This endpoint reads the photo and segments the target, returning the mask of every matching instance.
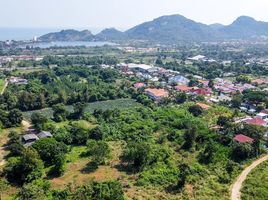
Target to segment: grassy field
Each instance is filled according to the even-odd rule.
[[[104,101],[100,102],[88,103],[86,108],[85,111],[86,112],[92,113],[95,109],[100,109],[105,110],[118,108],[116,109],[123,109],[137,107],[142,106],[134,100],[130,99],[117,99],[119,100],[114,100]],[[49,118],[52,118],[53,114],[53,112],[51,108],[47,108],[47,109],[33,111],[25,112],[24,111],[23,115],[25,119],[29,120],[31,116],[34,112],[40,112]],[[70,112],[74,111],[73,110],[73,106],[66,106],[67,110]]]
[[[251,172],[248,177],[244,184],[241,192],[242,196],[242,200],[253,200],[251,199],[258,200],[263,200],[268,199],[268,175],[267,177],[268,171],[268,161],[266,161]]]

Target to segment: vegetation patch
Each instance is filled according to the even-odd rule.
[[[102,109],[100,110],[118,109],[120,110],[129,108],[133,108],[142,106],[142,105],[134,100],[130,99],[118,99],[116,100],[112,100],[100,102],[95,102],[86,104],[85,112],[92,113],[95,111],[93,110]],[[32,114],[38,112],[36,113],[41,113],[47,117],[48,118],[52,118],[53,116],[53,112],[52,108],[46,108],[46,109],[31,111],[23,112],[23,117],[26,119],[30,119]],[[74,111],[73,110],[73,106],[66,106],[66,109],[70,112]]]
[[[268,171],[268,162],[266,161],[253,170],[248,176],[246,180],[243,185],[242,191],[241,192],[242,196],[242,200],[250,200],[252,199],[257,200],[261,200],[268,199],[268,175],[267,177]]]

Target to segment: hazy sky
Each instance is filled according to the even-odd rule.
[[[225,24],[229,24],[240,15],[248,15],[253,17],[258,20],[268,21],[268,0],[0,0],[0,27],[41,27],[46,28],[50,27],[65,28],[92,28],[115,27],[119,29],[125,29],[146,21],[148,21],[163,15],[174,14],[181,14],[190,19],[208,24],[217,22]]]

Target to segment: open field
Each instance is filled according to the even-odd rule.
[[[130,99],[119,99],[117,100],[112,100],[100,102],[88,103],[86,108],[85,111],[86,112],[92,113],[95,109],[100,109],[105,110],[118,108],[116,109],[123,109],[137,107],[142,106],[134,100]],[[34,112],[40,112],[49,118],[52,118],[53,114],[53,112],[51,108],[48,108],[40,110],[25,112],[23,114],[24,118],[29,120],[31,116]],[[74,111],[73,110],[73,106],[66,106],[67,110],[70,112]]]
[[[241,192],[242,200],[250,200],[252,199],[257,200],[261,200],[268,199],[268,175],[267,177],[268,171],[268,160],[260,165],[250,173],[243,185],[242,191]]]
[[[88,181],[93,179],[97,181],[115,180],[126,176],[126,172],[121,172],[115,167],[118,163],[119,159],[119,155],[121,152],[121,142],[117,142],[115,145],[112,141],[110,144],[112,151],[113,158],[109,164],[104,166],[99,166],[97,170],[92,170],[88,164],[90,163],[90,157],[85,157],[81,155],[86,152],[87,148],[86,146],[78,146],[72,147],[71,151],[67,155],[67,169],[64,175],[58,178],[54,178],[49,180],[53,188],[57,189],[65,187],[68,183],[74,183],[80,185]],[[116,145],[118,148],[112,148]]]

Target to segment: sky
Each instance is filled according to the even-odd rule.
[[[267,13],[268,4],[268,0],[0,0],[0,27],[13,27],[42,28],[77,28],[98,29],[114,27],[123,30],[164,15],[179,14],[196,21],[208,24],[216,23],[229,24],[239,16],[244,15],[254,17],[255,19],[268,22],[268,11]]]

